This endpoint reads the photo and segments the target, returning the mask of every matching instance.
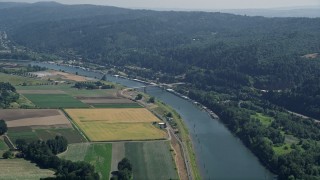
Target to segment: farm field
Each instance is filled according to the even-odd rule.
[[[108,143],[100,144],[80,143],[82,144],[72,144],[68,146],[68,151],[58,156],[59,157],[73,161],[85,161],[90,163],[95,166],[96,171],[98,172],[102,180],[103,179],[109,179],[109,174],[111,166],[112,150],[112,144],[106,144]]]
[[[36,129],[29,127],[19,127],[15,128],[9,128],[8,135],[12,141],[13,142],[14,142],[18,139],[24,138],[27,142],[31,142],[37,140],[44,140],[53,139],[55,136],[60,135],[58,136],[63,136],[67,139],[69,143],[75,143],[86,142],[85,138],[80,135],[78,131],[72,128],[51,128],[49,127],[41,129]]]
[[[0,157],[2,157],[2,156],[5,151],[9,149],[9,148],[6,144],[3,139],[3,137],[0,137]]]
[[[76,98],[85,103],[92,104],[134,104],[136,103],[128,99],[122,98],[117,98],[116,95],[113,97],[96,96],[82,97],[78,97]]]
[[[33,78],[25,77],[16,75],[12,75],[3,73],[0,73],[0,78],[2,82],[9,82],[13,85],[23,85],[21,84],[26,83],[28,85],[34,85],[47,82],[48,81]]]
[[[16,139],[24,137],[29,142],[40,139],[45,140],[53,138],[57,135],[61,135],[65,136],[70,143],[85,142],[85,140],[72,126],[69,120],[65,116],[62,111],[53,109],[0,109],[0,118],[5,120],[8,126],[8,135],[14,143]]]
[[[102,121],[110,123],[121,123],[119,122],[126,123],[148,122],[160,122],[160,120],[145,108],[108,108],[104,109],[66,109],[66,112],[71,116],[74,121],[79,122],[87,122]]]
[[[143,107],[136,103],[130,103],[126,104],[122,103],[114,104],[115,103],[112,103],[108,104],[89,104],[96,108],[143,108]]]
[[[69,95],[65,94],[24,94],[25,97],[29,99],[32,103],[41,108],[68,108],[79,107],[83,108],[84,107],[88,107],[88,105],[83,103]]]
[[[30,86],[16,86],[16,89],[19,91],[25,91],[27,92],[31,90],[40,90],[45,91],[43,90],[56,91],[62,91],[71,96],[76,97],[108,97],[113,98],[116,96],[117,90],[118,89],[106,89],[102,90],[102,89],[91,90],[72,88],[73,84],[60,84],[58,85],[50,85]],[[46,94],[51,94],[49,93],[48,93]]]
[[[0,179],[3,180],[15,180],[19,179],[28,180],[33,180],[48,177],[54,177],[54,172],[50,170],[46,169],[40,169],[40,168],[36,166],[36,164],[30,162],[23,159],[0,159],[0,165],[1,173]]]
[[[70,122],[64,115],[60,110],[40,109],[4,109],[0,110],[0,118],[5,120],[8,127],[14,127],[33,126],[45,126],[68,127],[72,127]]]
[[[67,80],[81,82],[86,81],[92,78],[86,78],[86,77],[73,74],[59,71],[51,70],[46,70],[48,71],[43,71],[33,72],[31,73],[42,79],[48,79],[48,78],[56,80]]]
[[[152,125],[152,122],[157,122],[161,121],[150,112],[146,109],[142,108],[120,108],[118,109],[110,108],[108,109],[67,109],[65,110],[68,114],[78,126],[86,135],[91,141],[111,141],[134,140],[143,140],[164,139],[167,137],[166,133]]]
[[[169,142],[158,141],[160,142],[143,142],[125,143],[125,156],[129,159],[133,166],[133,175],[134,179],[157,179],[161,180],[174,179],[179,179],[173,158],[171,154]]]

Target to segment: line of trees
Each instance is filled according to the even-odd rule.
[[[100,81],[96,81],[98,82],[79,82],[75,83],[74,87],[80,89],[110,89],[114,88],[114,85],[105,84]]]
[[[68,145],[67,141],[64,137],[60,136],[56,136],[54,139],[50,139],[45,142],[39,140],[34,142],[28,143],[22,139],[17,139],[16,143],[17,147],[21,152],[18,156],[34,162],[42,168],[52,169],[56,171],[56,177],[43,178],[46,179],[86,179],[99,180],[99,175],[95,171],[94,166],[86,162],[81,161],[77,162],[73,162],[69,160],[60,159],[55,155],[62,152],[66,150]]]

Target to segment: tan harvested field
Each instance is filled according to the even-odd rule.
[[[107,109],[67,109],[66,111],[73,120],[77,125],[86,135],[91,141],[113,141],[136,140],[141,140],[164,139],[167,137],[167,134],[163,131],[155,127],[152,123],[161,121],[150,112],[146,109],[142,108],[121,108],[117,109],[113,108],[109,108]]]
[[[82,99],[78,98],[78,99],[84,103],[91,104],[127,104],[134,103],[134,102],[128,99],[122,98],[106,98],[102,97],[98,98],[94,97],[94,98],[89,97],[87,98],[80,98]]]
[[[70,80],[79,82],[86,81],[89,79],[87,78],[86,77],[72,74],[58,71],[53,71],[51,72],[54,76],[55,75],[61,76],[62,79]]]
[[[0,176],[0,180],[28,180],[32,180],[49,177],[54,177],[54,171],[49,170],[45,169],[40,169],[40,168],[36,166],[36,164],[30,162],[23,159],[0,159],[0,170],[1,168]]]
[[[67,93],[61,90],[18,90],[17,92],[21,94],[65,94]]]
[[[1,110],[0,111],[0,118],[5,120],[9,128],[12,127],[34,126],[57,126],[61,127],[62,124],[63,126],[64,127],[72,127],[71,123],[69,121],[60,110],[53,110],[31,109],[15,109],[17,110],[9,109],[3,109]]]
[[[151,112],[144,108],[109,108],[105,109],[67,109],[66,112],[71,116],[74,121],[79,122],[86,122],[101,121],[109,123],[127,123],[148,122],[159,122],[160,120],[154,115]]]
[[[50,70],[48,71],[35,72],[31,73],[34,74],[41,78],[60,78],[62,79],[74,81],[81,82],[89,80],[89,78],[85,78],[87,77],[72,74],[58,71]]]
[[[28,118],[43,117],[60,115],[61,113],[61,112],[57,110],[47,109],[0,109],[0,118],[1,118],[7,121],[20,119],[24,118]]]

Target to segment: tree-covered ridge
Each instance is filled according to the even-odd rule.
[[[264,95],[264,97],[274,103],[287,108],[292,111],[306,115],[314,118],[318,120],[320,119],[320,80],[319,75],[318,77],[312,78],[307,80],[297,87],[285,91],[279,92],[270,91],[270,92]]]
[[[163,72],[174,75],[189,73],[194,74],[188,69],[196,69],[197,73],[206,70],[212,71],[214,76],[223,76],[231,71],[242,78],[240,83],[250,81],[250,85],[260,89],[276,89],[291,88],[298,85],[310,76],[318,75],[319,61],[302,58],[306,54],[320,52],[320,34],[318,30],[320,26],[320,18],[274,18],[250,17],[219,13],[191,12],[160,12],[141,10],[128,10],[110,7],[90,6],[66,6],[60,5],[45,7],[46,11],[39,7],[32,5],[32,10],[26,11],[23,17],[15,8],[0,13],[0,20],[6,21],[9,14],[12,21],[3,23],[10,28],[7,33],[14,42],[29,48],[37,52],[55,54],[65,59],[76,59],[80,57],[86,61],[91,61],[96,63],[121,66],[127,66],[131,65],[148,68],[154,72]],[[142,73],[138,71],[133,74],[150,77],[150,72]],[[34,11],[39,11],[39,15],[34,18],[30,14]],[[14,21],[18,19],[24,19],[21,23]],[[63,17],[59,14],[71,13]],[[163,79],[171,79],[163,75]]]

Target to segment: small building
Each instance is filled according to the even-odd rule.
[[[158,124],[161,129],[165,129],[167,127],[166,124],[167,123],[161,122],[159,123]]]

